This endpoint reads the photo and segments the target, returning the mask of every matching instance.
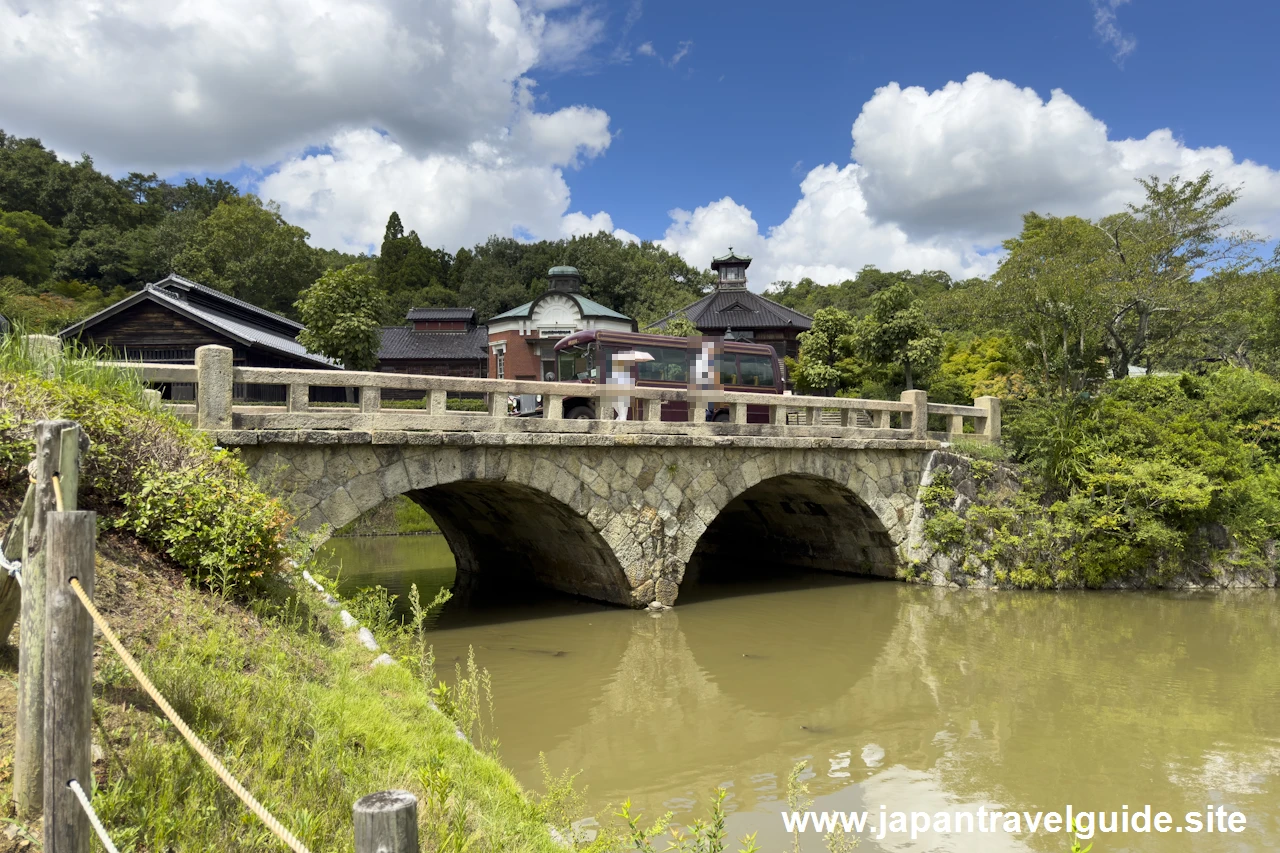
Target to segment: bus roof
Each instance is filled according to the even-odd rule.
[[[579,346],[594,342],[605,345],[636,346],[687,346],[688,338],[651,334],[624,332],[608,330],[589,329],[573,333],[563,338],[555,344],[554,349],[558,352],[570,347]],[[723,341],[724,350],[733,352],[777,355],[772,345],[739,341]]]

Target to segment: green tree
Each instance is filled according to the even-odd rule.
[[[692,337],[700,334],[697,327],[685,314],[681,313],[667,321],[661,329],[657,330],[658,334],[676,337]]]
[[[380,317],[382,312],[381,297],[376,279],[360,264],[353,264],[341,269],[327,271],[310,287],[303,291],[296,304],[300,320],[307,328],[297,336],[300,344],[339,362],[348,370],[374,370],[381,338]]]
[[[916,379],[925,377],[936,366],[942,351],[943,341],[940,331],[926,316],[921,303],[907,283],[900,282],[875,294],[871,299],[871,314],[860,323],[855,333],[857,349],[869,360],[877,364],[893,364],[902,367],[905,388],[912,391]]]
[[[299,293],[317,279],[321,269],[319,258],[306,241],[309,235],[306,231],[285,221],[274,203],[263,204],[254,194],[222,201],[211,215],[196,225],[182,250],[173,260],[175,272],[272,311],[290,313]]]
[[[847,362],[852,354],[856,322],[848,313],[837,308],[827,307],[816,311],[811,328],[797,337],[800,345],[799,358],[792,363],[790,372],[798,389],[807,393],[818,393],[830,395],[848,386],[850,377]]]
[[[0,212],[0,276],[12,276],[32,285],[46,281],[51,275],[57,238],[56,230],[36,214],[22,211]]]

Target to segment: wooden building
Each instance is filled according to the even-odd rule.
[[[303,325],[177,275],[172,274],[161,281],[145,285],[143,289],[58,333],[65,339],[78,339],[88,346],[105,348],[124,360],[194,365],[196,348],[213,343],[231,348],[236,366],[319,369],[341,369],[341,365],[308,350],[295,340]],[[284,387],[256,386],[236,389],[241,397],[266,401],[284,401]],[[176,399],[186,399],[191,389],[179,386],[164,390]]]
[[[378,371],[386,372],[484,378],[488,374],[488,328],[476,323],[476,311],[471,308],[414,308],[406,316],[406,326],[383,327],[378,356]],[[389,399],[396,399],[397,392],[385,391]],[[398,396],[409,397],[408,392],[399,392]]]
[[[812,318],[777,303],[749,290],[747,286],[747,271],[752,259],[748,256],[737,256],[730,247],[729,253],[713,259],[711,266],[719,275],[715,289],[705,297],[651,324],[647,329],[660,330],[673,318],[684,314],[703,334],[772,345],[779,358],[797,357],[799,349],[797,335],[811,328]]]

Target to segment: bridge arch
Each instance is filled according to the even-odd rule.
[[[744,569],[786,567],[895,578],[903,562],[900,555],[910,517],[910,506],[900,495],[915,488],[912,474],[889,457],[796,453],[764,465],[754,459],[729,477],[728,488],[709,493],[707,505],[698,509],[706,527],[689,551],[684,579],[732,577],[735,566]]]
[[[245,456],[256,479],[287,495],[304,529],[338,528],[394,496],[406,494],[438,519],[464,572],[516,572],[561,590],[623,605],[674,604],[691,561],[695,570],[717,554],[730,561],[766,558],[786,564],[894,577],[903,555],[925,453],[885,447],[799,447],[773,440],[736,444],[660,436],[642,442],[590,436],[476,442],[470,437],[409,434],[395,443],[359,443],[331,433],[314,440],[255,445]]]

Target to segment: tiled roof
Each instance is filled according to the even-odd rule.
[[[476,311],[472,308],[412,308],[405,317],[410,321],[474,321]]]
[[[379,360],[416,359],[488,359],[488,328],[480,325],[465,332],[418,331],[405,326],[383,327],[381,343],[378,354]]]
[[[209,306],[178,298],[167,290],[148,286],[153,296],[163,302],[182,308],[195,319],[222,330],[234,338],[238,338],[248,344],[259,346],[299,359],[313,362],[326,367],[336,367],[337,363],[319,354],[310,352],[293,338],[264,327],[247,322],[240,318],[214,310]]]
[[[631,318],[585,297],[578,293],[559,291],[547,291],[556,292],[575,300],[579,305],[583,317],[603,317],[631,321]],[[494,316],[489,320],[508,319],[530,316],[534,300]]]
[[[249,346],[256,346],[322,367],[341,367],[338,363],[308,350],[296,341],[296,334],[305,327],[295,322],[176,275],[171,275],[159,282],[147,285],[141,290],[79,322],[61,331],[59,335],[64,338],[75,337],[91,326],[143,301],[151,301]]]
[[[745,330],[794,327],[803,330],[810,329],[813,319],[744,288],[717,289],[696,302],[653,323],[647,328],[662,329],[669,320],[683,314],[700,329],[724,329]]]
[[[149,287],[193,293],[195,301],[210,303],[214,310],[222,313],[239,310],[251,316],[254,321],[278,328],[282,332],[290,330],[294,336],[305,328],[302,324],[201,284],[172,273]]]

